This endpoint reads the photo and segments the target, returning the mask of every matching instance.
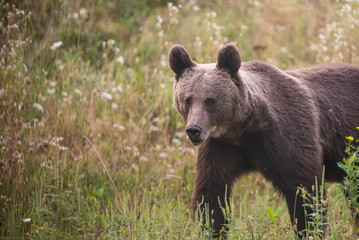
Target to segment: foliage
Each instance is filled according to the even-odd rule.
[[[142,239],[205,239],[206,235],[191,217],[190,202],[195,172],[195,148],[185,139],[183,122],[172,106],[172,75],[167,64],[167,53],[172,44],[179,43],[187,48],[195,60],[202,63],[215,61],[218,50],[224,43],[234,42],[240,50],[244,62],[254,59],[263,60],[283,68],[296,68],[340,59],[357,64],[359,51],[354,40],[358,38],[358,4],[354,1],[331,2],[270,0],[260,1],[180,0],[174,3],[160,0],[41,1],[25,0],[0,3],[0,226],[0,236],[6,238],[56,239],[61,238]],[[260,175],[252,174],[240,179],[233,192],[231,212],[227,212],[229,220],[229,237],[233,239],[293,239],[288,213],[277,209],[286,209],[285,201]],[[340,239],[354,238],[353,229],[346,213],[348,208],[337,187],[329,187],[328,202],[336,206],[329,210],[328,223],[330,227],[327,238]],[[107,173],[94,149],[86,137],[92,142],[107,168]],[[269,217],[267,209],[276,209],[275,216]],[[350,6],[351,11],[343,11]]]
[[[346,194],[346,198],[349,203],[350,215],[353,216],[354,222],[356,217],[359,217],[359,139],[354,139],[352,136],[347,137],[348,141],[346,143],[346,147],[345,151],[348,157],[344,158],[343,162],[337,165],[346,172],[346,175],[341,186],[341,187]],[[356,222],[357,227],[359,227],[358,222]],[[359,231],[359,229],[356,230]]]

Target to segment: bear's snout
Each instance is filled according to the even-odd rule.
[[[186,132],[189,138],[194,145],[198,145],[201,142],[200,137],[202,130],[202,128],[200,126],[191,124],[186,128]]]

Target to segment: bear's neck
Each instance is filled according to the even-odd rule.
[[[240,71],[239,78],[238,77],[239,83],[237,94],[238,98],[238,104],[235,110],[236,121],[231,121],[234,123],[228,133],[228,137],[235,139],[241,139],[247,135],[260,134],[264,134],[268,132],[274,125],[275,120],[267,100],[266,94],[263,89],[262,82],[254,77],[249,73]]]

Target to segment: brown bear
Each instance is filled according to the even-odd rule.
[[[306,222],[311,212],[309,208],[304,211],[302,198],[295,195],[299,187],[311,190],[317,178],[319,183],[322,178],[323,167],[325,164],[325,179],[329,181],[341,181],[345,174],[336,164],[344,158],[345,136],[359,137],[355,126],[359,126],[359,67],[351,64],[326,64],[290,71],[283,71],[272,65],[258,61],[252,61],[241,64],[240,54],[234,45],[228,44],[219,51],[217,64],[198,64],[191,59],[184,47],[175,44],[169,51],[169,64],[175,75],[173,92],[175,107],[186,123],[186,132],[193,145],[199,145],[194,192],[192,199],[192,206],[194,213],[201,202],[201,214],[211,216],[212,227],[217,237],[227,222],[220,206],[224,206],[230,197],[233,184],[238,177],[252,171],[259,171],[283,194],[286,200],[292,222],[299,232],[306,229]]]

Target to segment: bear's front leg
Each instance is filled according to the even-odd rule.
[[[213,237],[219,237],[219,235],[224,233],[223,230],[225,230],[228,222],[224,214],[223,208],[229,207],[230,188],[231,188],[230,184],[226,184],[225,182],[217,180],[217,181],[209,179],[203,172],[197,170],[197,174],[195,182],[195,187],[194,192],[192,198],[192,209],[194,213],[198,215],[198,220],[202,221],[203,227],[209,226],[213,231]]]
[[[218,237],[226,228],[227,220],[222,209],[227,209],[231,192],[231,187],[235,179],[240,173],[240,165],[239,158],[241,154],[235,146],[227,145],[217,140],[211,139],[203,143],[199,148],[197,164],[197,172],[195,182],[194,191],[192,199],[192,208],[194,213],[201,219],[205,227],[207,223],[214,230],[213,237]]]

